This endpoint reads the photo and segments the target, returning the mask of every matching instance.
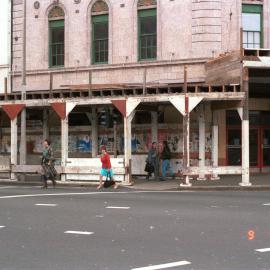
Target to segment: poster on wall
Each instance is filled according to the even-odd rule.
[[[1,147],[3,152],[6,153],[10,153],[11,151],[11,147],[10,136],[6,136],[2,137],[2,147]]]
[[[159,130],[158,136],[158,140],[161,145],[163,141],[167,141],[170,148],[173,153],[182,152],[182,137],[177,130],[170,131],[168,130]]]
[[[141,130],[138,132],[134,132],[132,135],[131,141],[132,153],[144,153],[148,151],[149,147],[151,147],[151,134],[145,130],[145,132],[142,132]],[[122,135],[117,138],[117,145],[120,152],[123,153],[124,151],[124,136]]]
[[[41,135],[39,136],[37,136],[34,141],[34,147],[33,152],[36,153],[41,153],[43,150],[43,136]]]
[[[114,140],[112,132],[111,134],[109,134],[99,135],[98,140],[99,149],[102,146],[106,146],[107,151],[109,152],[113,152],[114,150]]]
[[[76,147],[78,152],[87,153],[91,152],[92,150],[92,142],[89,135],[79,135],[76,139]]]
[[[148,133],[150,132],[142,132],[138,133],[133,133],[132,138],[132,152],[141,153],[147,152],[151,143],[151,135]]]
[[[60,152],[61,150],[61,139],[60,135],[52,135],[51,137],[50,135],[51,145],[51,146],[54,152]]]

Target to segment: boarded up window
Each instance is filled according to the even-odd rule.
[[[138,3],[138,7],[151,6],[153,6],[157,4],[156,0],[139,0]]]
[[[92,8],[92,13],[108,12],[109,10],[108,6],[104,1],[100,0],[99,0],[97,1],[96,1]]]
[[[62,8],[58,6],[56,6],[52,8],[49,13],[49,19],[62,18],[66,15],[65,14]]]

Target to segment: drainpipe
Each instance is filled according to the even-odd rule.
[[[10,46],[10,92],[14,91],[13,90],[13,73],[12,75],[13,71],[13,0],[10,1],[11,8],[10,11],[11,9],[10,24],[10,41],[11,39]]]

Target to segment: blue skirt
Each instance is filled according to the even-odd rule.
[[[108,177],[106,176],[110,177],[113,177],[113,173],[112,169],[108,169],[102,168],[100,174],[102,175],[100,176]]]

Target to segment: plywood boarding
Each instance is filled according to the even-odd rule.
[[[230,53],[222,55],[221,56],[206,63],[205,67],[206,69],[206,84],[217,85],[221,85],[221,84],[225,85],[232,84],[240,84],[241,72],[241,62],[240,51],[235,51]]]

